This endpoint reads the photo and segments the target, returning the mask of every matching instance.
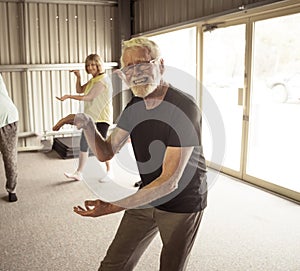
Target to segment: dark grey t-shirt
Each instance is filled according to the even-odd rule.
[[[206,207],[207,201],[206,165],[202,150],[201,135],[201,114],[199,109],[190,96],[170,86],[162,103],[154,109],[147,110],[143,99],[137,97],[133,97],[120,116],[117,126],[129,132],[134,152],[142,182],[142,187],[150,183],[160,175],[162,171],[162,164],[167,146],[180,147],[187,147],[194,146],[194,149],[182,176],[177,189],[168,195],[151,203],[159,209],[171,212],[186,213],[196,212],[202,210]]]

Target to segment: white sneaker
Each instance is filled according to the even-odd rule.
[[[73,173],[64,173],[65,176],[70,179],[79,181],[83,181],[83,176],[81,172],[76,171]]]
[[[108,171],[104,177],[100,180],[99,181],[100,183],[104,183],[111,182],[114,178],[114,174],[111,169],[110,171]]]

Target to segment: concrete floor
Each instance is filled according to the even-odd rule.
[[[0,165],[0,177],[3,187],[0,193],[0,271],[58,271],[62,270],[79,271],[91,271],[97,269],[114,235],[122,215],[119,213],[93,219],[80,217],[72,211],[73,206],[81,205],[84,200],[100,197],[115,199],[134,192],[133,184],[138,178],[134,171],[134,165],[129,163],[133,170],[129,174],[127,169],[115,159],[112,164],[115,172],[115,182],[100,184],[96,176],[104,174],[103,167],[91,156],[85,171],[86,182],[67,181],[62,172],[73,170],[76,166],[76,159],[63,160],[53,151],[48,153],[33,152],[19,154],[19,180],[17,193],[20,200],[15,203],[8,203],[4,185],[4,168]],[[216,181],[209,191],[209,203],[204,215],[196,241],[189,260],[188,271],[212,271],[216,270],[235,271],[284,271],[300,271],[300,206],[268,193],[219,174]],[[161,244],[159,236],[151,244],[136,267],[136,271],[157,271]]]

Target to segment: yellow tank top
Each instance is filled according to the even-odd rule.
[[[100,91],[99,95],[90,101],[84,101],[84,113],[90,115],[95,122],[103,122],[107,123],[111,125],[113,121],[113,117],[112,96],[112,84],[110,79],[107,74],[101,74],[89,80],[84,92],[85,96],[94,88],[99,88],[101,83],[105,88]]]

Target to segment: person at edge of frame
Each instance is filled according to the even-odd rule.
[[[0,149],[2,156],[4,164],[6,180],[6,189],[8,193],[8,202],[16,202],[18,199],[16,194],[16,190],[18,175],[17,149],[18,139],[18,130],[19,114],[17,108],[10,97],[9,97],[7,89],[0,72]]]

